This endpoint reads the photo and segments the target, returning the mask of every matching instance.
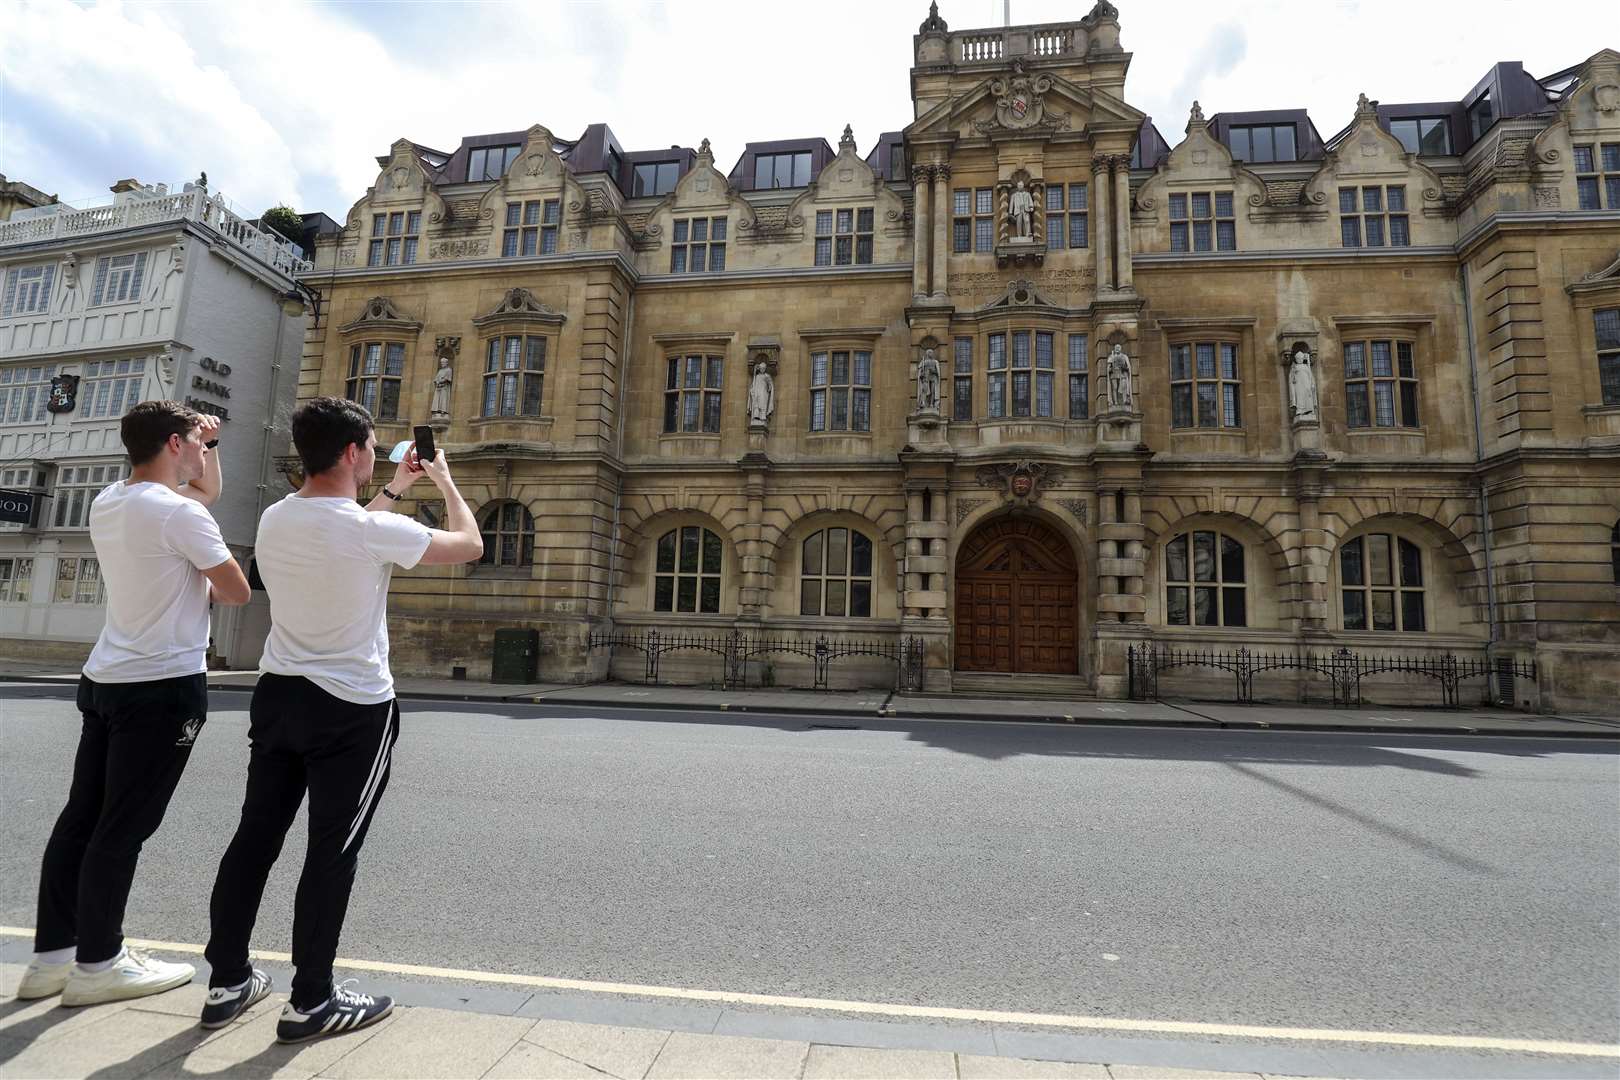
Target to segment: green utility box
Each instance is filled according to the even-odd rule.
[[[494,638],[491,679],[492,683],[519,684],[535,683],[537,676],[539,649],[539,635],[536,629],[501,629],[495,631]]]

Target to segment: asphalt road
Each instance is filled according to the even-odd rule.
[[[1225,732],[874,720],[855,730],[814,730],[810,718],[407,703],[391,781],[367,843],[340,953],[347,957],[599,980],[897,1003],[1175,1020],[1614,1042],[1620,1031],[1620,762],[1613,744],[1560,740]],[[246,695],[220,693],[165,823],[143,854],[125,925],[132,936],[202,943],[212,874],[236,821],[246,767]],[[39,855],[65,792],[78,721],[66,690],[0,687],[0,924],[32,927]],[[303,849],[300,819],[272,876],[254,944],[289,950],[291,903]]]

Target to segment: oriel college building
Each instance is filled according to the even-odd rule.
[[[931,8],[911,43],[912,123],[860,147],[855,134],[748,142],[727,168],[714,147],[626,148],[603,123],[567,139],[545,128],[467,137],[447,151],[400,139],[303,280],[321,296],[305,347],[299,396],[346,395],[374,411],[384,445],[432,422],[485,532],[482,564],[396,573],[390,607],[393,660],[399,673],[487,672],[497,630],[538,630],[542,680],[642,675],[641,654],[592,646],[593,633],[745,634],[922,641],[928,690],[1052,684],[1105,697],[1126,694],[1132,647],[1444,656],[1535,664],[1518,705],[1613,709],[1620,680],[1620,53],[1607,49],[1553,76],[1497,62],[1471,87],[1435,87],[1435,102],[1390,105],[1363,96],[1323,126],[1284,99],[1265,112],[1191,112],[1168,134],[1132,105],[1119,12],[1102,0],[1079,22],[960,30]],[[721,658],[698,651],[666,658],[696,680],[720,677]],[[1416,701],[1427,681],[1367,681],[1367,697]],[[894,676],[877,662],[838,666],[832,684]],[[407,509],[432,522],[442,513],[424,483]],[[795,683],[789,656],[773,677]]]

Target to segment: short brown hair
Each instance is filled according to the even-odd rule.
[[[142,401],[127,412],[121,420],[121,439],[132,464],[136,466],[145,464],[157,456],[172,435],[179,435],[184,438],[202,423],[201,415],[187,406],[172,400]]]
[[[372,415],[361,405],[343,398],[324,396],[311,399],[295,411],[291,420],[291,432],[294,445],[304,466],[306,476],[314,476],[333,468],[349,445],[365,446],[374,428]]]

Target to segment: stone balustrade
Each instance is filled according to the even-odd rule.
[[[971,30],[950,35],[949,57],[956,63],[993,62],[1020,56],[1039,58],[1083,55],[1087,46],[1086,34],[1073,24],[1048,24]]]

